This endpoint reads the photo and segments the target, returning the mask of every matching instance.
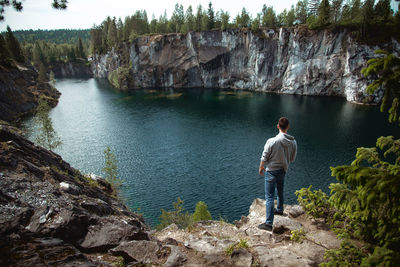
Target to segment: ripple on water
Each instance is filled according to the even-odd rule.
[[[101,173],[103,165],[103,150],[109,145],[117,155],[120,177],[126,181],[121,194],[133,210],[139,210],[151,224],[157,223],[161,208],[169,210],[177,197],[183,198],[187,211],[193,211],[197,201],[206,201],[214,218],[224,217],[231,221],[247,214],[249,207],[255,197],[264,197],[264,179],[258,175],[259,159],[266,139],[276,134],[276,120],[282,116],[288,116],[291,121],[290,133],[295,136],[299,147],[298,158],[285,177],[285,201],[293,204],[296,200],[295,191],[310,184],[327,192],[329,183],[336,181],[330,175],[329,167],[350,163],[353,159],[358,146],[374,146],[377,136],[393,134],[399,137],[399,128],[387,124],[386,115],[379,112],[379,108],[354,105],[337,98],[304,97],[232,91],[204,90],[139,90],[128,93],[116,92],[106,84],[95,80],[67,79],[58,81],[56,86],[62,93],[59,104],[51,113],[55,128],[65,144],[57,151],[64,159],[83,172]],[[34,131],[32,119],[25,122],[33,137]]]

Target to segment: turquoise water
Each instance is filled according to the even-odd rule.
[[[337,98],[308,97],[248,92],[242,92],[196,89],[184,90],[143,90],[126,93],[116,92],[104,81],[73,79],[58,80],[56,86],[62,94],[58,106],[51,111],[54,127],[63,140],[63,146],[56,150],[66,161],[83,172],[100,174],[103,166],[103,150],[109,145],[118,157],[119,176],[126,181],[121,194],[131,208],[142,213],[149,224],[153,225],[157,223],[161,208],[169,210],[178,196],[185,201],[185,208],[192,213],[196,203],[201,200],[207,203],[214,218],[222,217],[232,221],[248,214],[248,209],[254,198],[264,198],[264,179],[258,175],[259,161],[266,139],[277,134],[276,123],[280,116],[287,116],[291,122],[290,134],[294,135],[298,143],[298,157],[287,173],[285,183],[285,195],[286,203],[296,202],[295,191],[310,184],[327,192],[329,184],[336,179],[330,176],[329,166],[348,164],[353,160],[357,146],[374,146],[377,137],[384,135],[394,135],[399,137],[399,128],[387,123],[387,116],[379,112],[378,107],[356,105]],[[35,130],[32,120],[28,119],[25,123],[32,135]]]

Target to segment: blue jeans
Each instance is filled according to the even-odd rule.
[[[266,224],[273,225],[274,215],[274,206],[275,190],[275,186],[277,189],[277,211],[283,212],[283,201],[284,203],[283,192],[285,172],[282,168],[281,170],[265,171],[265,187],[266,209]]]

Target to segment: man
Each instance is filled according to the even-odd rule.
[[[264,147],[259,168],[259,173],[262,177],[265,171],[265,186],[266,208],[266,222],[257,227],[261,229],[271,231],[272,229],[274,214],[283,215],[283,195],[284,177],[287,171],[289,164],[295,160],[297,151],[297,144],[293,136],[286,133],[289,129],[289,121],[285,116],[279,119],[277,126],[279,130],[279,134],[272,138],[268,139]],[[274,210],[274,204],[275,186],[277,189],[277,208]]]

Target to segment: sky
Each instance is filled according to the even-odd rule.
[[[22,0],[23,4],[23,8],[22,12],[17,12],[12,8],[8,6],[5,10],[5,20],[0,23],[0,31],[5,31],[8,24],[12,30],[35,29],[86,29],[91,28],[94,24],[99,25],[107,16],[119,18],[123,20],[127,16],[133,15],[136,10],[146,10],[150,21],[153,13],[157,18],[166,11],[169,18],[174,10],[176,3],[183,4],[185,12],[189,5],[192,5],[195,14],[198,4],[202,4],[203,8],[208,8],[208,4],[210,0],[182,0],[178,1],[160,0],[143,0],[139,1],[129,0],[69,0],[69,2],[67,10],[56,10],[51,7],[52,0]],[[228,11],[232,19],[245,7],[248,12],[254,17],[261,11],[263,5],[272,6],[277,14],[281,13],[285,8],[290,9],[291,5],[295,5],[299,0],[248,0],[244,1],[232,0],[213,0],[212,3],[215,11],[221,10]],[[394,7],[394,0],[392,0],[392,7]]]
[[[99,25],[107,16],[125,19],[126,16],[133,15],[136,10],[146,10],[149,20],[151,20],[153,13],[157,18],[166,11],[169,18],[174,10],[176,3],[182,4],[185,10],[191,4],[195,14],[199,3],[205,8],[208,8],[208,4],[211,0],[176,0],[172,1],[166,0],[142,0],[138,1],[132,0],[69,0],[68,8],[64,11],[56,10],[51,7],[52,0],[23,0],[23,8],[22,12],[16,12],[10,7],[5,8],[5,20],[0,23],[0,31],[5,31],[8,24],[12,30],[31,29],[84,29],[91,28],[94,24]],[[273,6],[275,11],[279,13],[285,9],[290,9],[291,5],[296,4],[298,0],[248,0],[244,1],[232,0],[212,0],[214,11],[222,9],[229,12],[231,19],[241,12],[243,7],[254,17],[258,13],[262,11],[262,5]]]

